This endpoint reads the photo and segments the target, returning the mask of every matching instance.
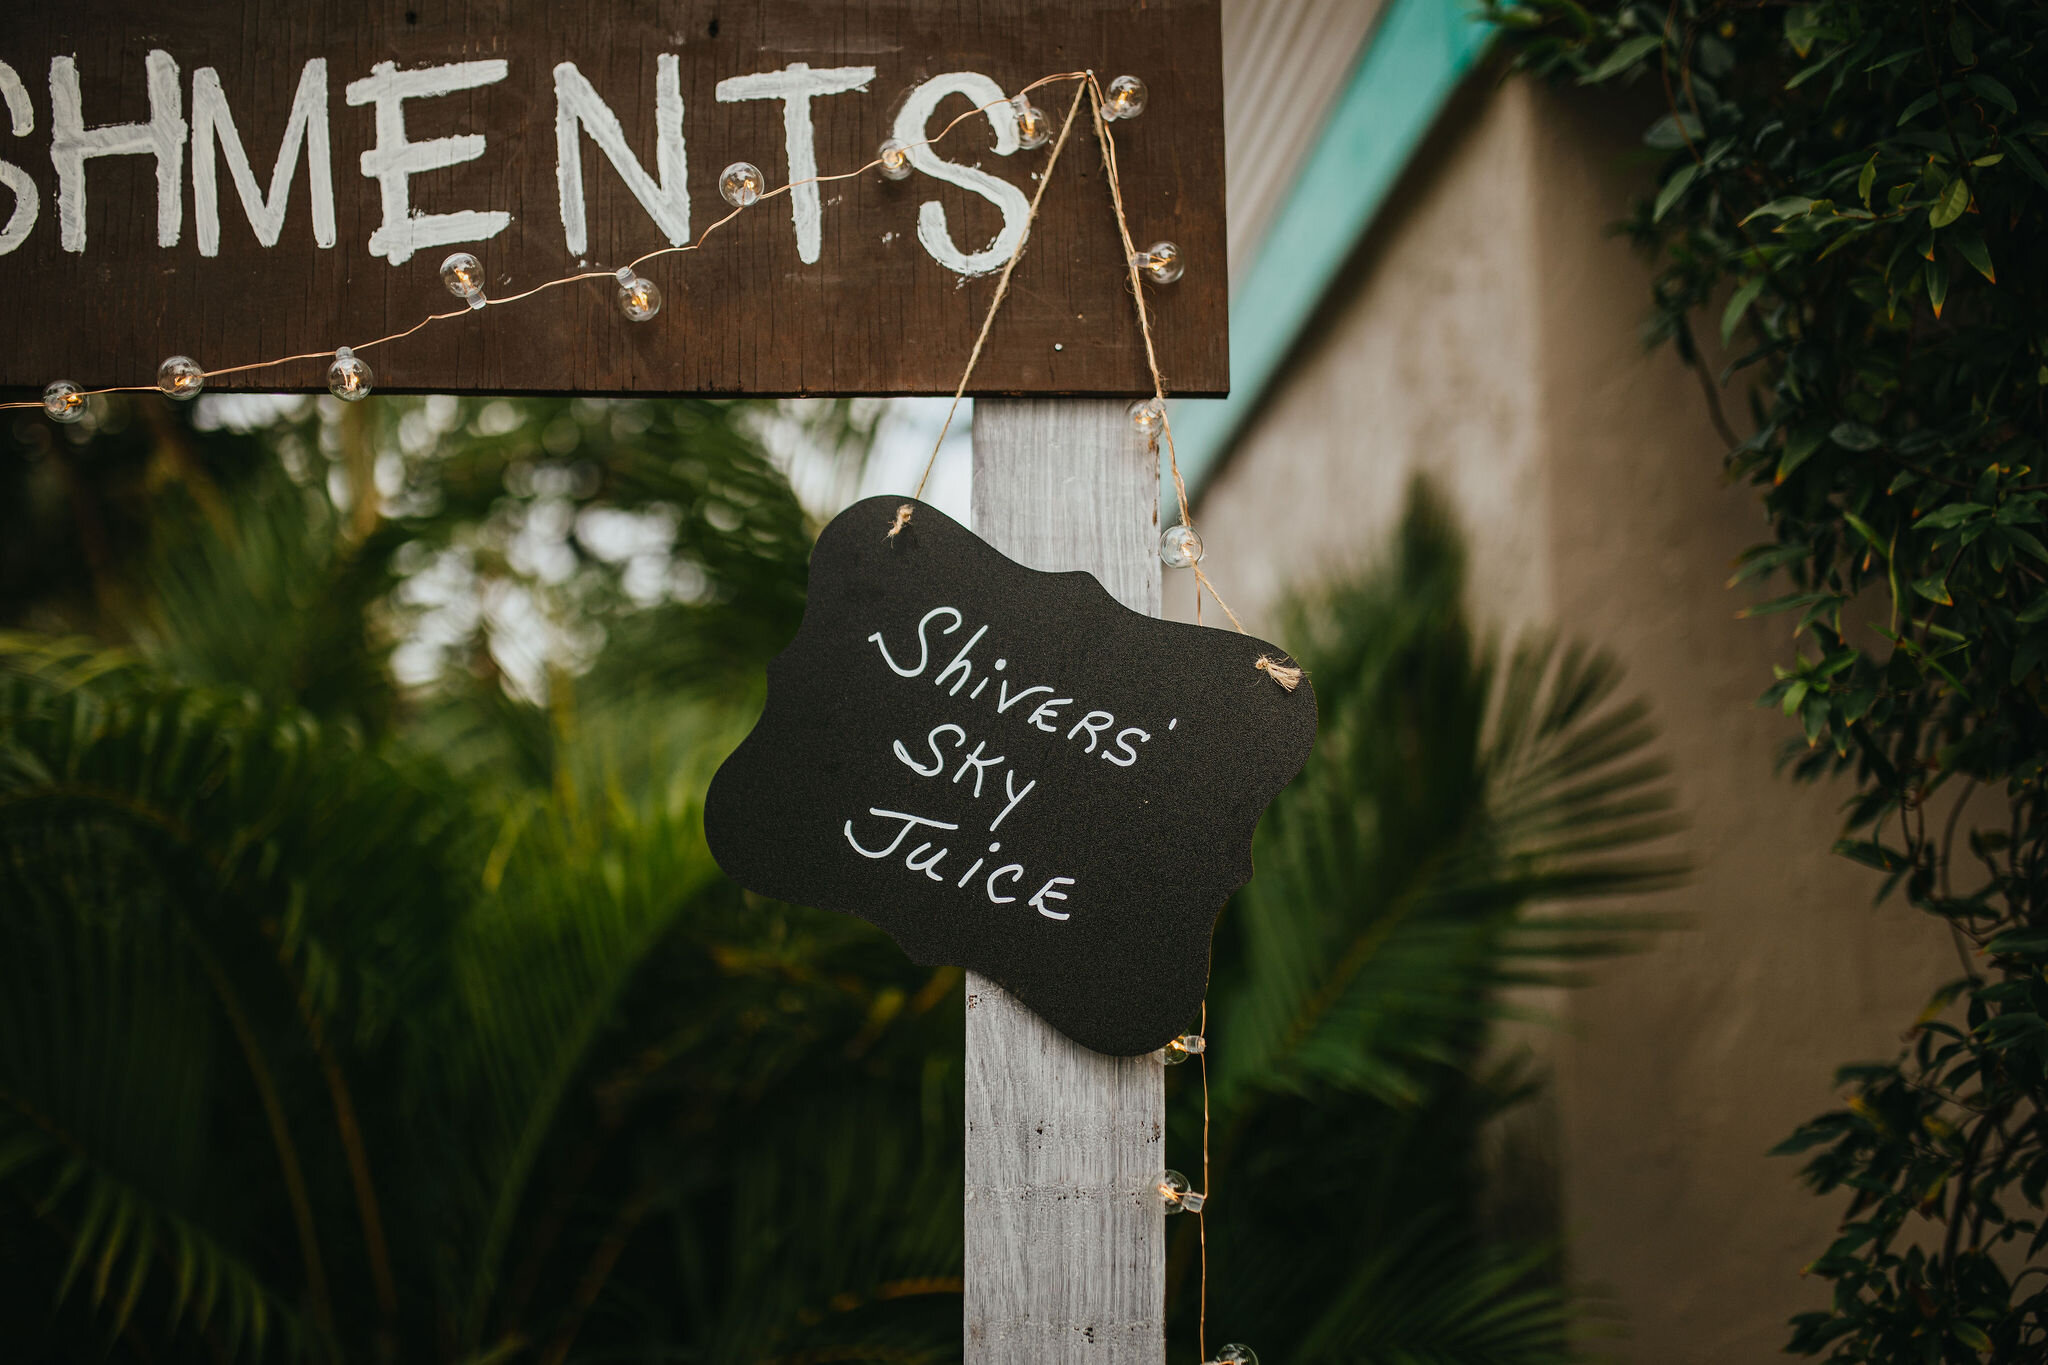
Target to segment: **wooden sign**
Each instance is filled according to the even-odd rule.
[[[713,779],[705,815],[712,853],[729,876],[757,893],[858,915],[884,928],[920,963],[961,965],[993,978],[1071,1038],[1100,1052],[1128,1056],[1157,1049],[1194,1023],[1207,984],[1211,928],[1229,893],[1250,877],[1252,830],[1265,807],[1308,757],[1317,724],[1312,688],[1284,689],[1255,665],[1284,653],[1248,635],[1150,618],[1118,604],[1089,573],[1042,573],[1014,563],[942,513],[920,502],[898,536],[887,535],[904,497],[858,502],[828,525],[814,551],[806,611],[796,639],[771,665],[764,716]]]
[[[1161,363],[1174,392],[1199,396],[1228,390],[1218,0],[972,0],[944,5],[906,0],[686,0],[629,6],[601,0],[349,0],[283,5],[197,0],[183,6],[14,0],[0,38],[0,290],[14,323],[0,355],[0,386],[152,384],[161,358],[189,354],[210,370],[383,337],[456,305],[437,275],[455,249],[480,257],[492,297],[695,240],[728,211],[717,180],[730,162],[756,163],[770,186],[860,167],[890,137],[913,142],[1045,75],[1083,69],[1141,77],[1150,94],[1141,116],[1115,124],[1124,195],[1139,246],[1166,239],[1181,246],[1186,277],[1152,292]],[[915,173],[897,182],[872,171],[761,202],[696,250],[645,267],[667,297],[660,317],[630,326],[601,279],[438,325],[372,354],[380,390],[514,393],[951,394],[1049,152],[1019,147],[1015,115],[998,105],[914,154]],[[975,375],[976,392],[1121,395],[1151,392],[1099,154],[1085,108],[1048,188],[1013,289]],[[308,360],[209,380],[209,389],[312,390],[323,386],[324,363]],[[1057,123],[1075,84],[1061,81],[1031,97]]]

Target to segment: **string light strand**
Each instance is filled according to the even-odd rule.
[[[1144,263],[1154,258],[1152,252],[1139,252],[1133,239],[1122,195],[1117,152],[1103,106],[1115,96],[1106,97],[1092,70],[1086,77],[1095,97],[1092,102],[1095,128],[1103,153],[1106,178],[1126,259],[1129,286],[1133,296],[1154,393],[1152,410],[1159,431],[1149,439],[1154,453],[1163,437],[1182,528],[1193,534],[1194,527],[1186,485],[1178,463],[1169,414],[1166,409],[1166,385],[1158,360],[1143,284]],[[1246,633],[1241,620],[1221,596],[1199,564],[1199,537],[1195,538],[1196,554],[1188,563],[1197,583],[1195,607],[1196,621],[1200,624],[1202,592],[1206,591],[1240,634]],[[1168,282],[1179,277],[1179,258],[1176,250],[1173,275],[1162,278]],[[1137,87],[1136,108],[1143,109],[1143,88]]]
[[[649,260],[699,249],[713,234],[751,207],[804,186],[854,178],[885,165],[879,156],[848,172],[823,174],[791,182],[763,192],[744,207],[737,207],[711,224],[694,242],[656,249],[629,263],[635,269]],[[615,279],[614,271],[588,271],[549,280],[519,293],[502,298],[483,299],[476,308],[498,307],[520,302],[550,290],[585,281]],[[200,372],[201,380],[315,360],[332,360],[336,350],[325,349]],[[405,330],[367,342],[347,345],[349,352],[358,353],[408,338],[432,324],[467,316],[474,309],[468,307],[430,315]],[[935,145],[961,124],[993,109],[1011,105],[1015,95],[971,108],[948,121],[937,133],[913,143],[896,145],[900,148]],[[67,398],[75,405],[93,396],[159,391],[160,385],[144,384],[73,390]],[[1024,86],[1017,96],[1058,81],[1085,79],[1089,73],[1074,70],[1042,77]],[[0,411],[38,409],[47,407],[41,399],[0,402]]]

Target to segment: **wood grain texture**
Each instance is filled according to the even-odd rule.
[[[1110,1059],[1069,1041],[986,978],[969,974],[966,1001],[965,1345],[967,1365],[1162,1365],[1164,1358],[1164,1215],[1153,1186],[1164,1165],[1163,1066],[1156,1055]],[[1160,606],[1156,465],[1132,434],[1121,402],[982,402],[974,416],[973,527],[998,550],[1034,568],[1088,570],[1127,606],[1156,615]]]
[[[716,184],[727,163],[751,160],[774,186],[789,180],[781,101],[718,102],[719,81],[793,65],[875,67],[869,88],[812,100],[819,170],[847,171],[872,159],[912,88],[940,73],[981,72],[1007,91],[1065,69],[1138,74],[1151,89],[1146,113],[1115,126],[1134,236],[1179,242],[1189,267],[1180,283],[1153,291],[1163,367],[1174,392],[1210,396],[1228,390],[1219,0],[748,0],[666,0],[661,5],[499,0],[196,0],[175,13],[135,0],[96,5],[16,0],[0,33],[0,55],[25,85],[34,127],[18,137],[0,116],[0,157],[34,181],[38,213],[25,242],[0,258],[0,292],[14,321],[0,355],[0,390],[70,378],[89,387],[151,383],[161,358],[183,352],[212,370],[384,336],[453,306],[437,272],[450,250],[473,250],[499,298],[584,269],[611,269],[667,241],[590,136],[578,133],[589,220],[587,249],[570,253],[557,181],[555,64],[571,61],[616,114],[629,152],[655,173],[657,59],[678,60],[693,241],[727,211]],[[874,173],[821,187],[821,255],[801,261],[788,198],[765,201],[692,251],[644,267],[667,295],[661,316],[637,326],[620,317],[611,281],[585,281],[519,305],[463,316],[366,355],[384,392],[756,394],[950,394],[996,285],[993,273],[962,281],[918,243],[920,205],[939,202],[963,251],[989,244],[1003,221],[989,200],[921,173],[896,183]],[[147,155],[105,155],[86,161],[86,249],[61,248],[52,149],[52,59],[75,56],[86,128],[146,120],[145,55],[154,49],[177,62],[182,117],[192,120],[195,72],[213,67],[259,186],[266,189],[304,64],[326,59],[337,244],[315,247],[306,157],[300,156],[278,245],[260,246],[222,159],[219,255],[200,255],[194,199],[197,147],[185,140],[178,243],[159,246],[156,159]],[[975,393],[1134,395],[1150,391],[1098,149],[1084,125],[1062,155],[1013,288],[975,376]],[[373,108],[347,104],[346,87],[388,60],[400,70],[491,58],[509,64],[503,81],[404,104],[410,140],[483,134],[481,156],[410,179],[415,212],[508,211],[512,224],[487,242],[427,247],[399,265],[368,251],[384,210],[359,158],[376,140]],[[1029,194],[1050,149],[993,155],[990,124],[977,115],[937,146],[944,160],[976,165]],[[319,390],[324,359],[211,379],[211,389]],[[1049,117],[1064,114],[1071,84],[1034,93]],[[934,113],[932,131],[973,105],[953,94]],[[0,217],[16,208],[0,185]]]

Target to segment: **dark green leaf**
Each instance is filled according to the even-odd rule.
[[[1791,196],[1773,200],[1754,210],[1740,221],[1745,225],[1758,217],[1767,216],[1782,218],[1806,215],[1813,207],[1816,200],[1802,196]]]
[[[1981,235],[1971,231],[1960,231],[1951,237],[1950,242],[1961,256],[1989,282],[1996,283],[1996,275],[1991,257]]]
[[[1948,36],[1950,48],[1958,63],[1966,67],[1975,64],[1975,57],[1971,26],[1965,16],[1959,10],[1952,13],[1948,26]]]
[[[2035,156],[2017,137],[2005,143],[2005,149],[2030,177],[2043,189],[2048,189],[2048,171]]]
[[[1912,101],[1898,117],[1896,126],[1903,127],[1921,114],[1934,107],[1940,98],[1936,92],[1930,91]]]
[[[1968,206],[1970,198],[1968,184],[1958,175],[1944,186],[1937,195],[1936,201],[1929,211],[1929,226],[1936,229],[1947,226],[1962,216]]]
[[[1759,275],[1744,282],[1730,299],[1722,314],[1720,335],[1724,346],[1729,344],[1742,317],[1767,283],[1767,277]]]
[[[2018,113],[2018,103],[2012,93],[2004,84],[1987,74],[1971,73],[1964,78],[1967,85],[1979,95],[2004,108],[2011,113]]]
[[[1943,576],[1933,576],[1913,581],[1911,585],[1915,592],[1928,599],[1942,605],[1953,605],[1953,601]]]
[[[1579,78],[1579,84],[1594,84],[1608,79],[1639,63],[1644,56],[1662,46],[1661,35],[1640,35],[1621,42],[1595,69]]]
[[[1653,211],[1653,221],[1660,221],[1670,210],[1701,170],[1698,162],[1689,162],[1681,167],[1667,180],[1657,196]]]
[[[1946,504],[1919,518],[1915,524],[1918,529],[1945,529],[1952,528],[1972,518],[1989,512],[1990,508],[1983,504],[1966,501]]]
[[[1653,148],[1667,151],[1676,150],[1701,137],[1702,127],[1697,117],[1689,113],[1664,115],[1651,125],[1644,137],[1645,144]]]

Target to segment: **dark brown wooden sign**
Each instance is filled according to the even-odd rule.
[[[934,134],[955,116],[1058,71],[1138,75],[1150,93],[1142,116],[1115,124],[1125,201],[1137,242],[1176,241],[1188,266],[1181,281],[1148,289],[1162,365],[1173,392],[1212,396],[1228,389],[1221,85],[1217,0],[828,0],[549,0],[360,0],[281,5],[244,0],[86,4],[15,0],[0,36],[0,291],[9,321],[0,386],[148,384],[164,356],[187,353],[209,370],[381,337],[455,305],[437,273],[451,251],[474,252],[496,297],[700,237],[727,210],[717,179],[730,162],[756,163],[770,185],[856,167],[909,127]],[[369,354],[382,391],[880,395],[952,392],[1051,148],[1023,149],[1001,107],[960,124],[901,182],[873,173],[762,202],[691,251],[643,267],[667,296],[658,318],[629,324],[602,280],[440,324]],[[1061,157],[972,392],[1117,395],[1151,391],[1099,153],[1085,115]],[[324,385],[322,361],[210,379],[212,389],[312,390]],[[1032,96],[1052,120],[1063,116],[1075,87],[1063,81]]]

